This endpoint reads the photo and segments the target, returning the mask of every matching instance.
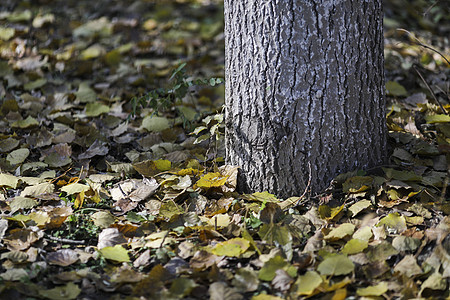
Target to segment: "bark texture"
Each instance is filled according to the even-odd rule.
[[[283,197],[303,194],[310,175],[312,192],[316,193],[327,187],[331,179],[339,173],[371,167],[383,162],[386,152],[385,108],[384,95],[384,68],[381,0],[247,0],[243,1],[225,0],[226,80],[226,139],[227,163],[241,166],[240,189],[246,192],[269,191]]]

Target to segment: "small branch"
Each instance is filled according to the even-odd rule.
[[[433,51],[438,54],[450,65],[450,61],[440,52],[432,47],[427,45],[423,43],[411,33],[408,31],[404,29],[399,28],[398,31],[401,31],[407,33],[411,38],[415,40],[417,44],[423,47]]]
[[[449,100],[450,100],[450,95],[441,88],[438,86],[434,86],[444,94],[446,95]]]
[[[435,95],[431,88],[425,80],[419,71],[414,65],[413,67],[414,69],[420,77],[425,84],[428,89],[439,106],[445,115],[449,115],[448,114],[440,102]]]
[[[309,188],[311,184],[312,178],[312,173],[311,164],[312,163],[308,162],[309,172],[309,177],[307,185],[303,193],[299,198],[295,206],[298,206],[303,198],[304,198],[309,190]]]
[[[426,17],[426,16],[430,11],[432,8],[436,6],[439,2],[439,0],[438,0],[430,6],[429,7],[423,14],[424,17]]]
[[[72,240],[63,238],[59,238],[51,236],[52,235],[45,234],[46,238],[50,240],[67,244],[72,244],[83,245],[87,243],[84,241],[76,240]]]

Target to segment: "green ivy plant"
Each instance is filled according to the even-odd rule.
[[[213,87],[224,82],[223,78],[215,78],[203,79],[189,80],[186,74],[186,68],[187,63],[181,63],[173,72],[169,79],[171,81],[171,85],[167,88],[160,88],[154,89],[142,96],[131,98],[132,111],[129,117],[135,117],[136,113],[139,108],[144,108],[148,107],[153,109],[155,115],[161,112],[166,111],[176,106],[181,103],[183,98],[189,93],[189,89],[195,86],[205,86],[207,85]],[[177,113],[182,117],[184,117],[181,111],[177,110]]]

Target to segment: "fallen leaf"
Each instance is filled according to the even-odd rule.
[[[317,271],[319,271],[321,275],[330,275],[334,276],[345,275],[351,273],[354,269],[354,265],[352,261],[344,255],[332,255],[334,256],[329,256],[324,259],[317,267]]]
[[[107,259],[117,262],[130,262],[130,258],[127,250],[120,245],[116,245],[112,247],[104,247],[98,250],[101,254],[101,255]]]

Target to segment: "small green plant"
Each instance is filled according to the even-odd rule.
[[[202,120],[203,125],[196,127],[192,133],[193,135],[197,135],[197,137],[193,144],[198,144],[205,140],[206,140],[214,136],[216,141],[220,139],[220,138],[224,133],[224,116],[222,112],[217,114],[208,116]]]
[[[54,231],[52,235],[59,238],[64,238],[76,240],[81,240],[96,239],[100,232],[100,227],[96,226],[93,222],[90,214],[82,212],[76,212],[67,218],[65,222],[65,228],[61,230]]]
[[[224,82],[222,78],[199,79],[193,80],[188,80],[185,67],[186,67],[187,63],[181,63],[173,72],[169,80],[172,84],[167,88],[160,88],[154,89],[142,96],[131,98],[132,111],[129,117],[135,117],[139,108],[144,108],[148,107],[153,109],[155,115],[161,112],[166,111],[174,107],[176,110],[176,105],[180,104],[182,100],[189,93],[189,89],[195,86],[204,86],[208,85],[213,87]],[[182,118],[184,116],[178,109],[177,112]]]

